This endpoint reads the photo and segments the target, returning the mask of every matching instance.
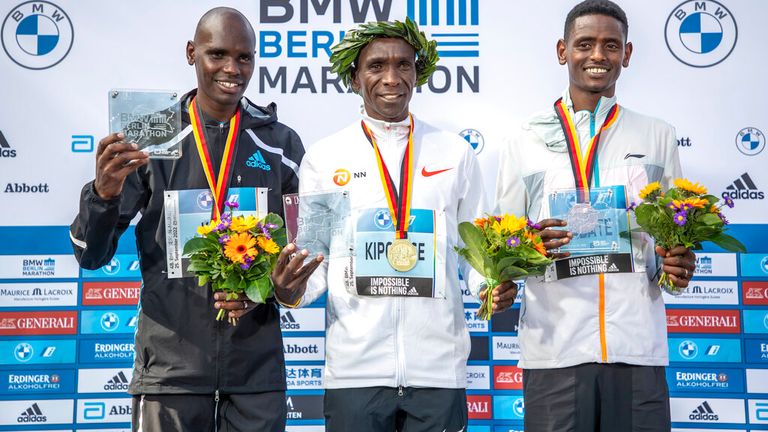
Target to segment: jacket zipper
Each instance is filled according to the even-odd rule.
[[[396,383],[398,390],[398,396],[403,396],[403,389],[407,384],[405,373],[405,356],[401,322],[402,308],[402,303],[403,299],[399,298],[395,298],[394,318],[395,338],[396,374],[395,372]]]

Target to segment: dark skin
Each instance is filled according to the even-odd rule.
[[[628,67],[633,48],[631,42],[627,42],[621,22],[612,17],[604,15],[585,15],[575,19],[571,28],[565,39],[560,39],[556,46],[558,61],[561,65],[567,65],[569,74],[569,91],[573,104],[574,111],[588,110],[594,111],[601,97],[611,97],[615,95],[616,84],[622,68]],[[662,259],[662,270],[668,274],[674,285],[683,288],[687,287],[695,268],[695,255],[690,249],[680,246],[667,250],[657,246],[655,251]],[[549,218],[538,222],[542,229],[540,233],[543,243],[551,258],[558,259],[570,257],[570,253],[553,251],[569,243],[573,236],[572,232],[562,229],[568,225],[565,220]],[[504,305],[509,296],[502,296],[506,282],[494,288],[494,312],[496,312],[496,297]]]

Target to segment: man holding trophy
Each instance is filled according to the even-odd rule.
[[[254,70],[255,34],[247,18],[232,8],[212,8],[199,21],[194,38],[186,44],[187,62],[195,67],[198,88],[184,95],[177,104],[161,114],[138,114],[116,108],[112,116],[129,120],[120,133],[111,134],[100,141],[96,156],[96,179],[83,187],[79,213],[71,227],[71,239],[80,265],[93,270],[111,262],[119,239],[137,214],[142,213],[135,230],[143,281],[135,343],[136,353],[129,393],[133,395],[133,431],[250,430],[284,432],[286,415],[284,361],[278,311],[274,301],[256,305],[243,297],[229,302],[185,273],[180,251],[185,238],[193,236],[200,221],[222,213],[225,201],[239,202],[241,210],[282,214],[282,195],[298,191],[297,171],[305,150],[296,132],[278,122],[274,104],[263,108],[242,97]],[[170,131],[174,137],[165,147],[150,139],[154,149],[142,150],[135,142]],[[215,309],[226,309],[231,317],[240,318],[237,327],[214,319]],[[137,95],[117,90],[110,95],[114,100],[136,100]],[[174,130],[172,119],[180,113],[180,120]]]
[[[668,187],[681,173],[674,128],[662,121],[633,112],[616,102],[615,86],[622,68],[628,67],[633,47],[627,40],[628,26],[624,10],[608,0],[587,0],[573,7],[566,19],[564,37],[557,42],[558,62],[568,67],[570,85],[550,109],[527,120],[519,134],[502,149],[496,198],[500,211],[527,215],[540,223],[545,246],[558,259],[544,277],[528,278],[522,301],[519,332],[521,351],[519,367],[524,369],[525,430],[531,432],[559,430],[590,431],[670,430],[669,396],[663,367],[668,364],[668,352],[665,309],[661,291],[653,279],[657,276],[656,254],[661,255],[661,267],[678,287],[686,287],[695,268],[694,253],[682,246],[663,251],[644,234],[621,235],[630,231],[626,209],[646,184],[657,181]]]

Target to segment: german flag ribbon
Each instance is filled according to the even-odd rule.
[[[230,120],[228,135],[226,141],[224,152],[218,174],[218,178],[215,177],[212,161],[206,140],[204,126],[202,123],[202,114],[196,101],[194,97],[190,103],[189,114],[198,153],[203,167],[203,170],[214,199],[214,216],[216,220],[220,220],[226,198],[227,186],[238,133],[241,116],[239,106],[236,112]]]
[[[406,239],[410,217],[410,205],[412,192],[413,172],[413,139],[414,123],[413,118],[409,113],[410,127],[408,142],[404,154],[401,166],[399,186],[399,193],[383,159],[373,134],[364,121],[361,121],[361,126],[366,137],[372,146],[376,157],[378,169],[387,200],[388,205],[396,232],[396,239]]]
[[[615,122],[618,117],[619,109],[619,104],[614,104],[611,108],[598,132],[594,135],[589,143],[585,154],[582,153],[575,125],[564,101],[561,97],[554,104],[554,108],[564,133],[576,187],[577,191],[583,192],[578,198],[580,202],[589,202],[589,195],[588,191],[592,181],[593,171],[602,132],[611,127]]]

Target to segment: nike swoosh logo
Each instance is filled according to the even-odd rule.
[[[643,154],[637,154],[627,153],[624,158],[625,160],[629,158],[637,158],[639,159],[645,157],[645,155]]]
[[[453,168],[442,169],[442,170],[431,171],[427,171],[425,166],[424,168],[423,166],[422,173],[421,171],[422,176],[427,177],[433,176],[450,170]]]

